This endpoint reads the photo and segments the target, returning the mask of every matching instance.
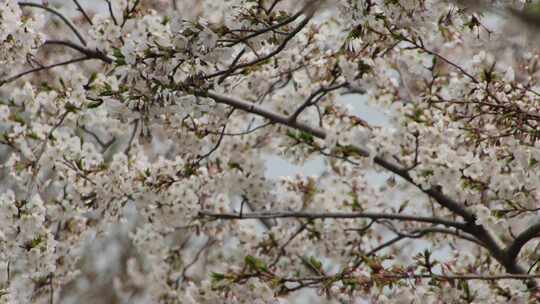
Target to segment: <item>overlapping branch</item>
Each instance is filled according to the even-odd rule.
[[[208,79],[223,75],[230,75],[239,69],[243,69],[257,64],[265,61],[273,57],[283,51],[289,42],[308,24],[312,17],[312,15],[308,15],[290,32],[287,35],[284,39],[279,45],[279,46],[269,53],[265,55],[253,60],[249,62],[244,63],[231,66],[227,69],[219,71],[206,76],[205,78]]]
[[[433,199],[440,205],[448,209],[465,220],[466,224],[461,229],[465,232],[474,236],[509,273],[518,274],[525,274],[526,270],[517,263],[516,260],[509,255],[509,250],[503,249],[485,227],[476,223],[476,216],[462,204],[454,200],[435,188],[424,189],[420,185],[416,184],[406,169],[394,164],[379,156],[373,156],[374,163],[403,178]],[[222,103],[266,118],[275,123],[279,123],[308,133],[316,137],[323,139],[326,137],[326,133],[323,129],[310,126],[269,110],[257,105],[237,98],[216,93],[212,91],[206,92],[197,92],[198,96],[205,96],[210,98],[218,103]],[[358,155],[365,157],[371,157],[368,151],[360,146],[354,146]],[[536,286],[536,282],[529,282],[531,287]],[[525,241],[525,237],[521,238]]]

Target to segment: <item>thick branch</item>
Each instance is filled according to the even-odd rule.
[[[517,236],[511,244],[507,247],[506,252],[509,260],[515,261],[519,253],[525,244],[534,238],[540,236],[540,222],[538,222],[531,226]]]

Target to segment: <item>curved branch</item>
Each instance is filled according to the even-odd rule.
[[[362,256],[364,257],[368,257],[373,255],[381,250],[390,246],[405,239],[416,238],[422,237],[427,234],[434,233],[449,234],[463,239],[474,243],[482,247],[486,247],[482,242],[470,235],[461,234],[458,230],[454,230],[443,228],[439,228],[434,226],[427,228],[413,230],[412,232],[408,233],[404,233],[397,231],[393,232],[397,234],[395,237],[379,245]],[[364,262],[363,258],[359,258],[354,264],[351,268],[350,272],[355,270]]]
[[[447,234],[472,242],[482,247],[485,247],[480,241],[470,235],[466,235],[462,234],[457,231],[449,229],[441,228],[431,227],[429,228],[420,229],[412,231],[410,234],[398,233],[398,235],[391,239],[381,244],[367,253],[366,256],[370,256],[377,252],[402,240],[406,239],[415,238],[419,238],[428,234],[434,233]]]
[[[509,260],[515,261],[519,253],[526,243],[535,238],[540,236],[540,222],[538,222],[531,226],[519,234],[509,246],[507,247],[506,252]]]
[[[43,44],[42,46],[49,45],[61,45],[75,50],[91,58],[103,60],[106,63],[111,64],[113,61],[113,59],[109,57],[105,54],[102,52],[98,50],[91,50],[82,46],[76,44],[70,41],[62,40],[46,40]]]
[[[234,97],[218,94],[212,91],[195,93],[196,95],[208,97],[219,103],[223,103],[242,110],[265,117],[273,122],[282,124],[287,126],[310,134],[321,139],[325,139],[326,133],[323,129],[307,125],[275,112],[265,109],[259,105],[238,99]],[[440,204],[456,214],[464,218],[467,222],[474,223],[476,219],[473,213],[469,211],[461,204],[453,200],[437,190],[432,188],[426,190],[417,185],[412,179],[406,170],[390,162],[379,156],[375,156],[373,160],[376,164],[400,176],[420,189],[420,190],[436,200]],[[370,153],[366,150],[358,146],[354,146],[356,153],[363,157],[369,157]]]
[[[85,40],[76,28],[71,21],[62,14],[56,10],[47,6],[42,5],[37,3],[25,2],[20,2],[17,4],[21,7],[33,7],[42,9],[47,11],[55,15],[61,19],[73,32],[81,42],[85,47],[87,44]]]
[[[304,102],[302,105],[297,108],[293,114],[288,118],[292,121],[295,121],[302,112],[307,108],[314,105],[328,93],[330,92],[347,86],[349,84],[346,82],[344,83],[343,83],[327,87],[322,87],[317,90],[311,94],[310,95]]]

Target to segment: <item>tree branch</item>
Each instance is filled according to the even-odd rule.
[[[37,3],[25,2],[20,2],[17,4],[21,7],[30,7],[39,8],[47,11],[55,15],[61,19],[73,32],[84,46],[88,45],[87,44],[85,40],[76,28],[71,21],[62,14],[56,10],[47,6],[42,5]]]
[[[227,47],[233,46],[239,43],[245,42],[250,39],[268,32],[277,29],[294,21],[303,14],[303,10],[300,10],[300,11],[293,15],[280,22],[248,35],[240,38],[231,44],[226,46],[229,46]]]
[[[87,22],[91,25],[93,25],[93,23],[90,18],[86,12],[82,7],[78,1],[79,0],[73,0],[77,7],[77,11],[78,9],[83,15]]]
[[[472,236],[463,234],[458,231],[454,230],[434,227],[429,227],[431,228],[419,229],[413,231],[409,234],[400,233],[394,238],[387,242],[392,244],[404,239],[409,238],[419,238],[424,236],[428,234],[436,233],[452,235],[459,238],[472,242],[482,247],[485,247],[482,243]],[[383,247],[384,243],[371,251],[378,251],[383,248],[388,246],[391,244],[387,244]]]
[[[256,114],[268,119],[273,122],[289,126],[289,127],[307,132],[319,138],[324,139],[327,134],[321,129],[312,127],[306,124],[298,122],[291,122],[289,118],[282,115],[266,109],[254,103],[247,102],[237,98],[218,94],[212,91],[206,92],[195,92],[195,95],[203,97],[209,97],[218,103],[222,103],[245,111],[251,113]],[[369,156],[367,154],[362,156]]]
[[[91,58],[95,59],[99,59],[105,62],[106,63],[111,64],[114,60],[102,52],[98,50],[91,50],[82,46],[76,44],[70,41],[62,40],[46,40],[43,44],[43,46],[48,45],[61,45],[75,50]]]
[[[81,57],[72,59],[54,64],[49,65],[45,66],[41,66],[36,68],[25,71],[10,77],[4,80],[0,80],[0,86],[1,86],[7,83],[17,80],[17,79],[26,75],[44,70],[46,70],[61,66],[70,64],[87,60],[94,59],[86,56],[85,57]]]
[[[505,250],[510,260],[515,261],[521,250],[526,243],[535,238],[540,236],[540,222],[538,222],[531,226],[519,234],[509,246]]]
[[[468,223],[460,229],[472,235],[486,246],[485,247],[496,260],[510,273],[518,273],[523,274],[527,271],[513,260],[508,257],[507,251],[504,250],[487,230],[481,225],[476,224],[476,216],[463,205],[457,202],[444,194],[436,188],[423,189],[420,185],[416,184],[406,169],[392,163],[379,156],[373,156],[373,162],[391,172],[403,178],[433,199],[440,205],[448,209],[465,220]],[[193,93],[199,96],[205,96],[210,98],[218,103],[222,103],[266,118],[272,121],[310,134],[321,139],[325,139],[326,133],[323,129],[307,125],[296,121],[292,121],[287,117],[275,112],[271,111],[252,103],[236,98],[219,94],[212,91],[204,92],[201,91]],[[370,153],[365,149],[358,145],[354,145],[353,147],[358,155],[364,157],[369,157]],[[530,282],[530,287],[536,287],[536,282]]]
[[[105,0],[105,1],[107,4],[108,9],[112,22],[113,20],[114,25],[118,25],[118,23],[113,11],[112,6],[112,4],[110,0]]]
[[[225,74],[230,75],[237,70],[241,69],[263,62],[281,52],[286,46],[290,40],[304,28],[311,19],[312,15],[307,15],[297,27],[288,34],[280,45],[274,50],[268,54],[264,56],[260,57],[249,62],[237,65],[232,66],[227,69],[216,72],[205,77],[205,79],[209,79],[214,77],[223,75]]]
[[[253,212],[241,214],[233,213],[215,213],[207,210],[198,211],[200,217],[210,217],[218,219],[266,219],[289,218],[323,219],[345,219],[366,218],[376,220],[382,219],[406,221],[420,222],[436,224],[463,229],[468,224],[461,222],[456,222],[434,217],[425,217],[409,215],[397,214],[371,213],[354,213],[338,212],[334,213],[328,212],[319,213],[313,212],[281,211],[269,212]]]
[[[289,120],[293,121],[297,120],[298,116],[307,108],[314,105],[328,93],[330,92],[347,86],[347,82],[327,87],[322,87],[320,88],[314,92],[305,100],[303,104],[296,109],[294,113],[290,116]]]
[[[470,274],[456,274],[450,275],[428,274],[421,274],[407,273],[399,274],[382,273],[378,274],[373,274],[371,278],[378,279],[434,279],[440,281],[465,280],[476,280],[493,281],[506,279],[513,280],[528,280],[540,278],[540,274],[535,274],[531,275],[527,274],[506,274],[492,275]],[[286,278],[281,278],[282,281],[291,282],[304,282],[308,281],[312,282],[321,281],[326,281],[337,278],[334,276],[314,276],[316,277]],[[351,276],[346,278],[352,278]]]

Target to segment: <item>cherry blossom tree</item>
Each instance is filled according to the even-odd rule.
[[[531,1],[349,0],[221,0],[127,0],[40,2],[2,0],[0,8],[0,303],[298,303],[309,298],[314,303],[529,303],[539,301],[540,167],[540,100],[537,8]],[[318,157],[325,161],[321,175],[270,178],[265,174],[268,155],[277,155],[298,166]],[[373,125],[338,100],[344,93],[360,95],[390,118],[386,125]]]

